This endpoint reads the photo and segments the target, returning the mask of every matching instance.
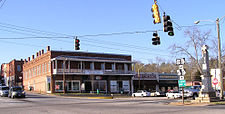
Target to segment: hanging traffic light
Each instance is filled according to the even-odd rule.
[[[164,32],[168,32],[169,37],[170,36],[174,36],[174,34],[171,20],[169,15],[165,15],[164,13],[163,17],[163,21],[164,29],[163,27],[164,31]]]
[[[151,10],[153,13],[153,15],[152,15],[154,19],[153,22],[155,24],[161,23],[160,15],[158,6],[155,2],[152,6]]]
[[[80,46],[79,48],[80,44],[80,40],[76,38],[75,41],[75,50],[80,50]]]
[[[153,36],[152,40],[152,44],[155,45],[160,45],[160,36],[159,38],[157,32],[153,33],[154,38]]]

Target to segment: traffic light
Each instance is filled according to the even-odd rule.
[[[174,34],[171,20],[169,15],[163,15],[163,20],[164,28],[164,32],[168,32],[169,37],[170,36],[174,36]]]
[[[76,38],[75,41],[75,50],[80,50],[80,46],[79,48],[80,44],[80,40]]]
[[[154,19],[153,22],[155,24],[161,23],[160,15],[158,6],[155,2],[152,6],[151,10],[153,13],[153,15],[152,15]]]
[[[157,36],[159,35],[155,32],[156,33],[153,33],[154,38],[153,36],[152,40],[152,44],[155,45],[160,45],[160,37]]]

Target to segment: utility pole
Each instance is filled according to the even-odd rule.
[[[139,85],[139,91],[140,89],[140,69],[138,69],[138,73]]]
[[[217,33],[218,37],[218,50],[219,62],[218,60],[219,64],[218,64],[220,71],[220,88],[221,86],[220,91],[220,100],[222,100],[224,96],[223,95],[223,77],[221,63],[221,47],[220,34],[220,30],[219,23],[220,21],[218,17],[216,21],[217,29],[217,31],[218,35]]]

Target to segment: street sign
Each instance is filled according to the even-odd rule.
[[[183,65],[179,65],[179,69],[183,69]]]
[[[185,58],[182,58],[181,60],[181,64],[184,65],[185,63]]]
[[[178,83],[179,87],[185,87],[186,85],[186,80],[178,80]]]
[[[218,79],[217,78],[213,78],[212,83],[215,85],[219,84],[218,83]]]
[[[179,76],[179,80],[184,80],[184,76]]]
[[[179,65],[184,65],[185,63],[185,58],[181,58],[183,59],[176,59],[176,64]]]
[[[181,69],[177,70],[177,74],[179,75],[183,75],[182,74],[180,70]]]
[[[185,69],[180,70],[182,71],[182,75],[185,75],[186,73]]]

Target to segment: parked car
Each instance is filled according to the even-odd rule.
[[[155,94],[155,96],[166,96],[166,93],[162,91],[158,91],[160,92],[156,91]]]
[[[5,97],[8,96],[9,88],[10,87],[5,86],[1,86],[0,89],[0,95],[1,97]]]
[[[196,86],[191,86],[189,87],[184,89],[184,93],[185,92],[189,95],[186,97],[191,97],[195,100],[199,95],[200,89],[201,89],[201,85],[194,85]]]
[[[22,87],[17,86],[15,87],[11,87],[9,90],[8,98],[9,96],[9,98],[13,98],[18,97],[25,98],[26,94],[23,89]]]
[[[162,91],[154,91],[149,93],[151,93],[151,96],[166,96],[166,93]]]
[[[140,96],[138,97],[150,96],[150,92],[149,92],[145,90],[138,90],[137,92],[132,94],[133,97]]]
[[[182,93],[179,91],[170,91],[166,93],[166,97],[169,99],[170,98],[175,98],[173,99],[178,98],[182,97]]]

